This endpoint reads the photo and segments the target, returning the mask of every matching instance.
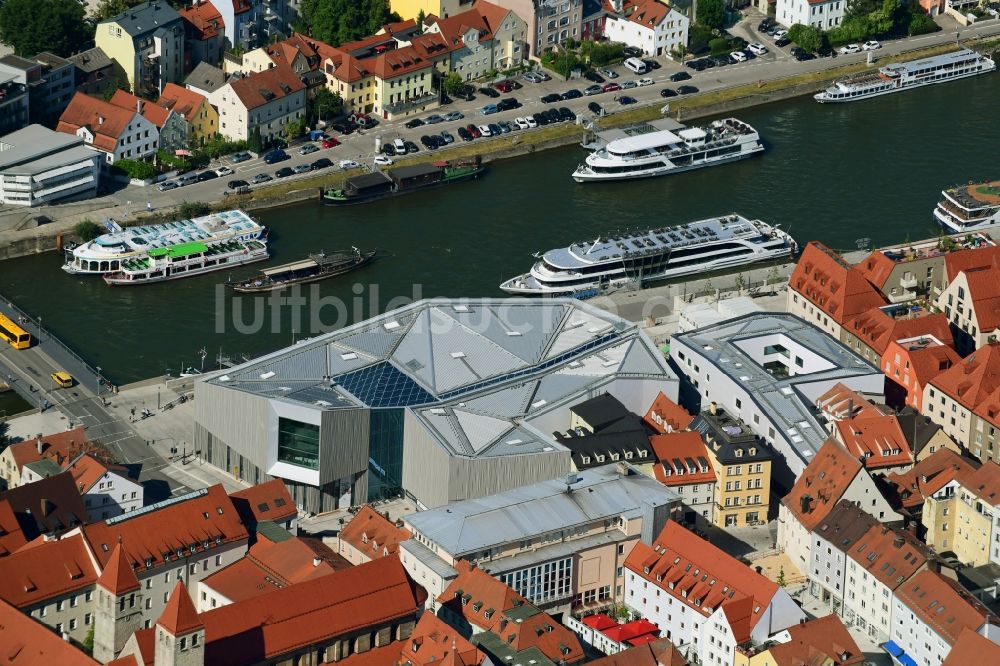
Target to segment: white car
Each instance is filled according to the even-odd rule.
[[[748,59],[746,55],[741,51],[735,51],[730,54],[730,58],[735,62],[739,63],[746,62]]]
[[[872,40],[865,42],[862,46],[862,50],[867,51],[872,51],[881,48],[880,42]]]
[[[342,160],[337,164],[342,170],[346,170],[360,168],[361,166],[359,163],[353,160]]]
[[[484,137],[488,137],[492,136],[492,132],[489,127],[490,126],[483,124],[485,125],[479,125],[478,128],[483,138]]]
[[[518,128],[523,130],[524,129],[528,129],[530,126],[526,118],[522,117],[517,117],[514,121]]]
[[[768,53],[768,49],[763,45],[759,43],[750,43],[747,48],[755,55],[761,56]]]
[[[393,164],[393,160],[389,156],[385,155],[379,155],[374,158],[374,164],[377,166],[390,166]]]
[[[233,175],[234,171],[228,167],[224,166],[216,170],[216,172],[220,177],[225,176]]]
[[[641,78],[636,81],[637,85],[641,87],[653,85],[654,84],[654,80],[650,78]]]
[[[857,44],[849,44],[844,46],[839,49],[839,53],[844,55],[857,53],[861,51],[861,47]]]
[[[529,116],[528,116],[524,118],[524,119],[529,129],[530,128],[536,128],[537,126],[537,122],[533,117]]]
[[[779,39],[788,35],[788,31],[784,29],[783,29],[776,31],[773,36],[775,40]]]

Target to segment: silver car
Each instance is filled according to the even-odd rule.
[[[543,78],[536,73],[531,71],[523,73],[522,77],[523,79],[532,83],[539,83],[544,80]]]

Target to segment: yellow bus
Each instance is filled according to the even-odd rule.
[[[25,331],[3,314],[0,314],[0,336],[13,347],[17,349],[27,349],[31,344],[31,335]]]

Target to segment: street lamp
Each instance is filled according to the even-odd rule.
[[[43,341],[42,340],[42,318],[40,315],[38,318],[39,342]]]
[[[100,396],[102,384],[101,375],[102,368],[100,366],[96,366],[97,376],[97,393],[98,397]]]

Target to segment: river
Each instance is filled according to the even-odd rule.
[[[247,297],[237,300],[239,316],[233,316],[234,302],[218,285],[230,276],[223,273],[144,287],[110,288],[98,278],[68,276],[59,269],[61,256],[51,253],[0,262],[0,293],[31,314],[118,384],[201,364],[200,349],[207,355],[206,368],[219,353],[235,358],[274,349],[319,330],[367,317],[396,297],[439,296],[499,296],[498,283],[530,267],[533,253],[623,228],[681,223],[731,211],[781,224],[802,243],[814,238],[840,249],[855,249],[859,237],[885,244],[935,235],[931,212],[942,188],[967,181],[1000,178],[1000,120],[1000,76],[993,74],[846,105],[819,105],[807,97],[750,109],[735,115],[757,127],[769,150],[762,156],[735,164],[662,178],[623,183],[578,185],[569,176],[585,152],[576,146],[494,163],[481,181],[360,206],[329,208],[310,203],[262,212],[259,217],[271,229],[272,263],[286,263],[322,249],[377,247],[385,257],[360,271],[303,289],[305,305],[297,308]],[[236,277],[253,273],[260,265],[233,272]],[[264,316],[263,325],[252,326],[254,312]]]

